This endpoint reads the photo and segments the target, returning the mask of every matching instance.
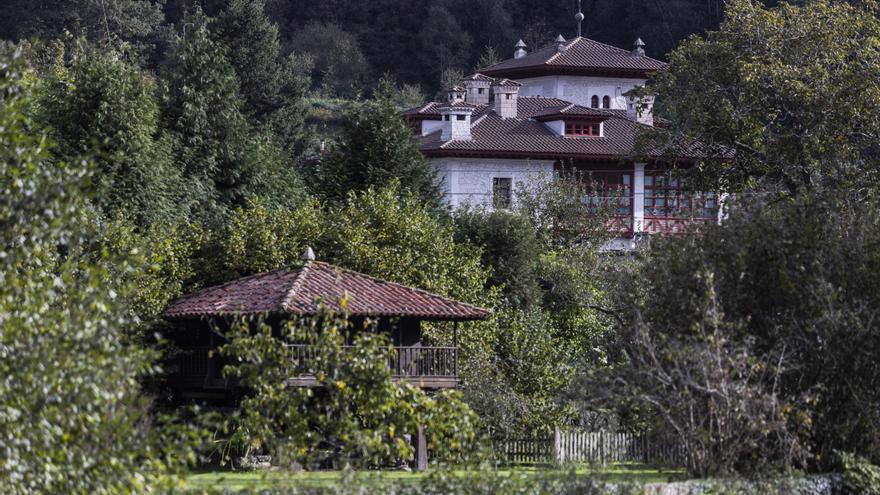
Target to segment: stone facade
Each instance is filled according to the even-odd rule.
[[[548,180],[552,178],[554,162],[549,160],[496,159],[481,158],[434,158],[429,161],[435,168],[447,202],[454,210],[464,206],[493,208],[493,178],[511,178],[515,192],[520,184],[529,185],[537,181]],[[513,197],[514,203],[517,199],[514,193]]]
[[[519,92],[520,96],[531,96],[554,97],[590,108],[593,95],[597,96],[601,104],[603,96],[610,96],[610,109],[624,110],[628,107],[624,93],[636,87],[645,85],[646,79],[607,78],[559,75],[540,77],[517,79],[522,85]]]

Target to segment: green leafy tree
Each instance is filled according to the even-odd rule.
[[[361,50],[357,37],[337,24],[313,22],[306,25],[295,33],[287,47],[294,52],[309,56],[312,60],[312,88],[327,97],[353,97],[367,85],[371,69],[369,64]]]
[[[0,254],[4,261],[0,269],[0,354],[0,374],[0,438],[4,451],[0,472],[0,483],[7,493],[139,493],[161,489],[159,482],[167,464],[159,457],[161,450],[150,440],[146,401],[139,393],[139,378],[150,369],[150,354],[126,338],[121,330],[132,323],[125,303],[132,288],[124,277],[114,279],[104,265],[112,262],[122,274],[137,270],[141,263],[129,253],[101,253],[97,263],[94,256],[83,256],[95,231],[84,189],[91,177],[87,168],[49,159],[47,139],[35,133],[24,112],[29,100],[21,81],[24,68],[19,51],[10,56],[5,48],[0,71],[0,203]]]
[[[533,307],[541,302],[542,292],[538,282],[538,266],[543,250],[537,238],[535,228],[527,217],[516,212],[500,211],[486,212],[474,210],[459,210],[455,216],[456,237],[459,242],[466,242],[482,248],[482,265],[492,268],[492,274],[487,282],[492,286],[502,287],[503,294],[512,306],[522,308]]]
[[[763,184],[796,194],[816,187],[858,188],[877,180],[876,144],[880,127],[875,117],[880,109],[880,88],[870,82],[880,77],[880,48],[872,41],[880,35],[880,23],[875,2],[856,3],[822,0],[802,4],[783,3],[772,10],[753,0],[729,1],[725,20],[718,31],[689,39],[671,54],[669,70],[657,76],[658,111],[671,122],[650,144],[667,146],[671,155],[679,154],[682,148],[696,141],[707,155],[695,170],[698,188],[737,191]]]
[[[312,468],[331,462],[337,466],[388,466],[414,457],[413,443],[407,441],[406,435],[415,436],[420,425],[425,426],[430,448],[445,458],[466,456],[473,451],[477,440],[475,416],[455,393],[442,393],[430,398],[421,390],[405,382],[395,382],[386,363],[391,357],[388,339],[380,334],[353,328],[347,320],[327,314],[315,318],[282,324],[279,335],[266,325],[243,322],[233,329],[230,343],[221,350],[241,363],[226,369],[253,392],[242,401],[240,424],[234,441],[265,448],[271,452],[276,462],[301,464]],[[302,374],[314,375],[318,388],[290,388],[287,383],[288,378]],[[296,345],[308,345],[308,353],[301,353]]]
[[[346,118],[339,143],[328,153],[322,157],[315,173],[315,190],[323,197],[331,201],[342,202],[351,191],[362,191],[371,186],[382,187],[389,185],[394,179],[399,181],[401,192],[413,192],[430,204],[440,209],[440,190],[434,172],[420,151],[410,128],[404,123],[393,100],[394,88],[392,82],[385,80],[373,101],[367,101],[354,107]]]
[[[240,81],[245,111],[258,126],[265,127],[273,136],[274,140],[289,152],[295,152],[302,137],[305,109],[303,103],[303,97],[309,85],[309,76],[303,72],[304,66],[308,67],[301,58],[292,56],[285,59],[281,57],[278,27],[266,16],[264,0],[228,0],[216,19],[214,29],[219,42],[228,48],[228,57]]]
[[[209,19],[197,8],[185,21],[183,37],[175,48],[164,70],[163,125],[175,136],[174,154],[193,190],[193,199],[200,208],[200,218],[217,225],[231,206],[244,204],[248,197],[263,196],[291,205],[302,198],[299,178],[274,142],[254,131],[245,117],[239,82],[233,67],[228,61],[226,48],[213,39],[209,30]]]
[[[185,218],[190,207],[186,199],[187,187],[180,170],[172,161],[169,139],[162,137],[159,127],[159,111],[154,80],[134,66],[124,61],[115,50],[85,48],[72,55],[73,59],[69,66],[58,66],[41,80],[36,104],[36,120],[45,127],[57,144],[52,153],[60,158],[93,157],[100,184],[96,184],[98,203],[104,213],[111,216],[124,211],[141,224]]]

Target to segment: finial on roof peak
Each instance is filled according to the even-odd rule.
[[[581,0],[578,0],[578,11],[575,15],[575,19],[577,23],[577,37],[582,37],[582,22],[585,17],[582,11],[581,4]]]
[[[521,38],[515,45],[515,49],[514,58],[517,59],[527,56],[526,46],[527,46]]]
[[[554,41],[556,48],[558,52],[562,52],[566,50],[567,49],[566,44],[566,40],[560,33]]]
[[[303,256],[303,260],[306,261],[313,261],[316,259],[315,254],[313,250],[310,246],[307,246]]]
[[[632,52],[633,55],[640,56],[644,56],[645,54],[644,46],[646,46],[642,39],[638,38],[634,43],[634,48]]]

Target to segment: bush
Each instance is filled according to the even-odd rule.
[[[880,495],[880,467],[870,463],[863,457],[847,453],[839,453],[840,468],[843,474],[843,481],[844,489],[847,494],[872,495]]]

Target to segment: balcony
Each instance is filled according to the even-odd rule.
[[[454,388],[458,386],[458,347],[438,347],[414,346],[412,347],[393,347],[386,364],[395,381],[405,381],[421,388],[435,389]],[[182,350],[175,358],[177,383],[206,388],[225,388],[230,384],[220,376],[223,364],[221,357],[217,356],[216,350],[209,347],[193,347]],[[309,345],[290,345],[298,362],[307,365],[308,361],[316,356]],[[312,375],[305,373],[287,380],[291,386],[311,387],[317,386],[317,379]],[[344,346],[345,350],[353,346]]]
[[[410,347],[393,347],[386,363],[395,381],[406,381],[416,386],[433,389],[448,388],[455,388],[458,384],[458,347],[420,346]],[[307,364],[310,359],[314,359],[314,353],[309,345],[291,345],[298,362]],[[314,375],[304,374],[289,379],[291,385],[308,387],[318,385]],[[344,346],[344,349],[349,349],[353,346]]]

